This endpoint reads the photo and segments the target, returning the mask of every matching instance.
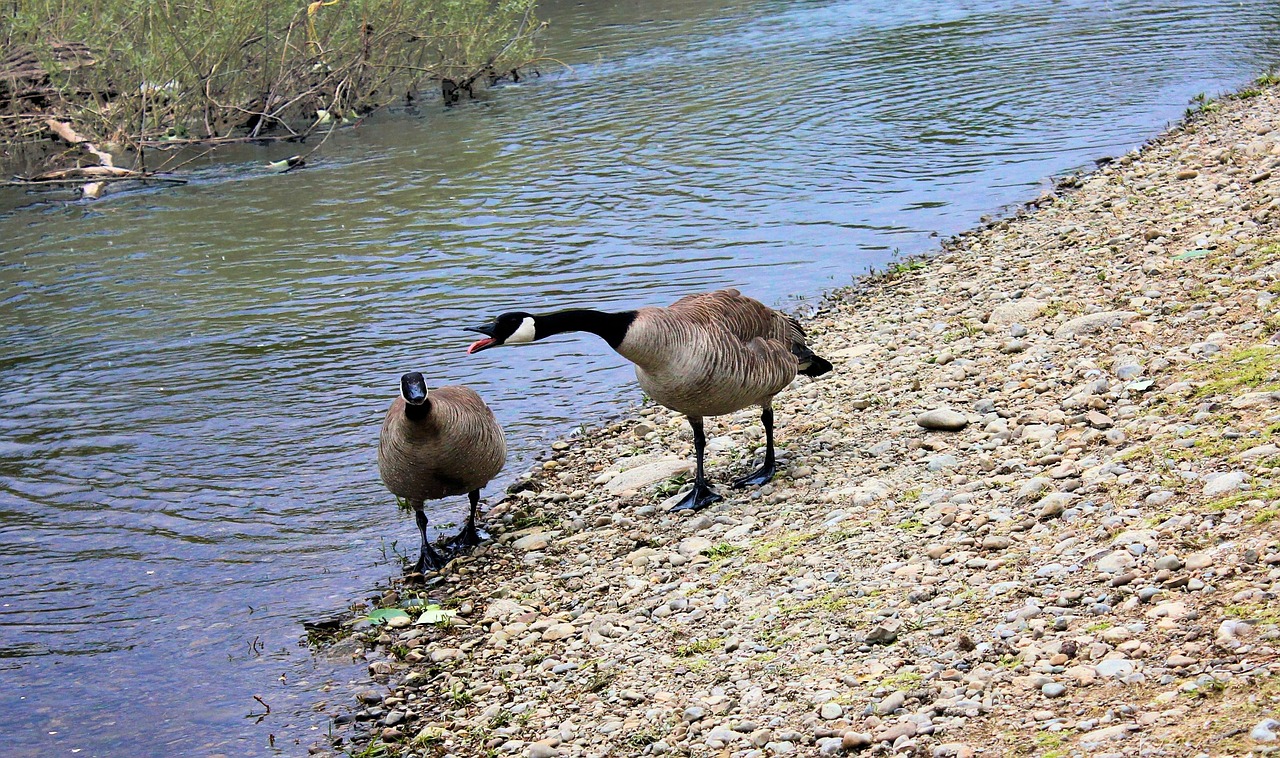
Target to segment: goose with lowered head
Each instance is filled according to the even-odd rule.
[[[695,486],[672,510],[699,510],[723,498],[707,484],[704,475],[705,436],[703,418],[731,413],[752,406],[760,406],[766,441],[765,459],[758,470],[733,482],[736,488],[767,483],[774,476],[775,464],[772,399],[799,374],[816,377],[831,371],[832,365],[807,347],[805,334],[796,319],[730,289],[686,296],[668,307],[646,307],[631,311],[609,312],[586,309],[565,310],[543,315],[520,312],[503,313],[491,324],[471,329],[486,336],[469,346],[469,354],[504,345],[528,344],[564,332],[588,332],[603,338],[611,348],[633,363],[640,387],[656,402],[686,416],[693,430],[696,462]]]
[[[430,546],[427,536],[428,519],[424,512],[424,501],[464,494],[468,494],[470,507],[466,525],[456,541],[465,546],[477,546],[481,540],[475,524],[481,490],[501,469],[506,459],[506,445],[503,432],[494,415],[476,392],[464,386],[445,386],[429,392],[422,373],[410,372],[401,377],[401,396],[392,403],[381,428],[378,453],[378,461],[381,478],[392,493],[407,502],[414,512],[422,543],[415,571],[442,567],[446,561]]]

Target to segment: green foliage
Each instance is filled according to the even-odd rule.
[[[102,138],[215,138],[239,132],[257,135],[272,129],[299,130],[317,122],[317,111],[326,111],[334,119],[367,112],[420,89],[424,81],[447,78],[467,85],[483,76],[509,72],[533,58],[534,0],[324,0],[310,3],[285,0],[85,0],[69,8],[65,0],[24,0],[0,15],[0,48],[30,51],[48,72],[57,95],[52,111]]]
[[[388,623],[391,619],[401,617],[408,618],[408,613],[402,609],[394,608],[384,608],[375,610],[364,616],[362,620],[366,620],[375,623]]]
[[[1280,389],[1280,350],[1267,345],[1258,345],[1233,351],[1215,359],[1204,372],[1205,382],[1194,394],[1199,397],[1204,397],[1230,393],[1244,389],[1269,390]]]
[[[898,275],[922,269],[926,267],[926,263],[922,260],[918,259],[911,259],[903,261],[895,261],[889,264],[886,270],[887,274],[892,275]]]
[[[721,649],[725,643],[724,637],[715,637],[702,640],[696,640],[677,648],[677,655],[681,657],[691,657],[696,655]]]
[[[744,552],[744,548],[726,542],[722,542],[704,551],[707,556],[714,560],[724,559],[740,553]]]

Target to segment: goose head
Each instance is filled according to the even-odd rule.
[[[470,345],[467,352],[470,354],[494,347],[505,345],[525,344],[533,342],[537,337],[537,321],[534,315],[524,312],[508,312],[499,316],[490,324],[478,327],[468,328],[468,330],[482,334],[485,338],[478,340]]]
[[[410,372],[401,376],[401,395],[407,404],[413,406],[421,406],[427,401],[428,391],[424,376],[419,372]]]

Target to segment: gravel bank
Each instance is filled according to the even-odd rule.
[[[564,442],[488,516],[496,538],[426,588],[389,591],[392,604],[416,594],[457,609],[456,623],[374,631],[365,654],[374,683],[359,691],[362,711],[343,714],[335,733],[367,749],[370,740],[389,742],[388,755],[628,756],[633,755],[1221,755],[1280,750],[1280,656],[1280,216],[1280,88],[1222,102],[1143,149],[1041,198],[1033,209],[952,241],[924,265],[905,265],[855,290],[836,293],[807,325],[817,351],[837,365],[826,378],[798,381],[776,401],[781,475],[757,492],[733,492],[724,485],[761,453],[762,433],[754,411],[709,421],[709,475],[728,499],[699,514],[672,516],[663,507],[693,460],[688,424],[661,407]]]

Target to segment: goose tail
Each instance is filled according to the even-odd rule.
[[[833,369],[833,365],[828,361],[815,354],[810,354],[808,361],[802,361],[799,373],[811,377],[817,377],[825,374],[829,372]]]
[[[813,352],[806,346],[797,343],[792,349],[799,363],[798,373],[811,377],[819,377],[829,372],[834,368],[831,363]]]

